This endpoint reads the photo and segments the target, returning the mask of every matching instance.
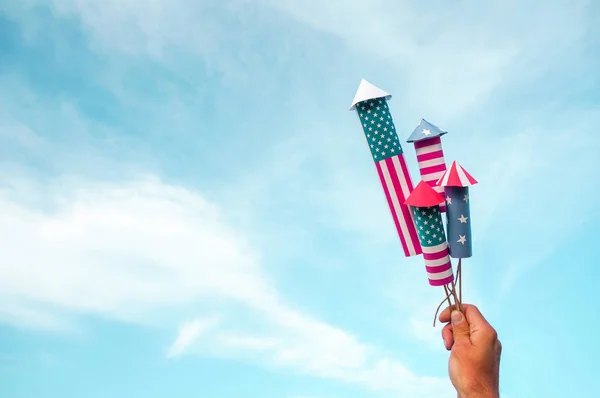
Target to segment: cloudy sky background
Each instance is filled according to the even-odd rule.
[[[406,1],[218,0],[5,0],[0,3],[0,283],[0,396],[9,398],[158,397],[360,398],[397,396],[420,398],[455,397],[447,378],[447,354],[431,321],[442,292],[427,285],[422,258],[404,258],[357,118],[347,110],[362,77],[395,95],[389,104],[403,142],[422,117],[451,132],[443,138],[447,161],[458,160],[480,183],[471,190],[475,257],[465,262],[465,300],[479,305],[499,332],[504,348],[501,385],[506,397],[597,397],[594,370],[600,350],[598,338],[596,241],[598,221],[599,119],[600,6],[591,1]],[[418,176],[413,147],[403,145],[415,180]]]

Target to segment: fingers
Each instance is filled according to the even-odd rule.
[[[487,326],[491,327],[487,321],[476,306],[469,304],[462,304],[462,305],[467,322],[471,325],[478,326]],[[443,323],[450,322],[451,318],[451,314],[455,307],[448,307],[443,310],[439,316],[439,321]]]
[[[462,323],[461,322],[453,328],[454,336],[454,340],[457,341],[457,332],[460,336],[464,337],[468,336],[472,344],[477,344],[478,340],[484,343],[491,343],[497,339],[497,334],[496,332],[483,316],[476,306],[468,304],[463,304],[464,315]],[[440,314],[439,318],[440,322],[445,323],[450,322],[453,311],[453,307],[448,307]]]
[[[445,348],[449,351],[451,350],[454,343],[454,338],[451,324],[447,324],[442,330],[442,337],[444,342]]]

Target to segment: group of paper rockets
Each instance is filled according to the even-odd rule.
[[[421,178],[420,182],[414,187],[405,159],[396,129],[387,103],[391,95],[363,79],[352,103],[350,110],[356,110],[376,167],[404,252],[407,257],[423,254],[429,284],[435,286],[444,286],[454,283],[454,275],[450,257],[459,259],[472,257],[472,250],[469,187],[478,182],[455,161],[447,169],[440,138],[447,133],[423,118],[406,141],[414,144]],[[442,213],[446,213],[446,229],[442,219]]]

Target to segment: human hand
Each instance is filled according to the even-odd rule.
[[[442,335],[446,349],[451,351],[449,362],[449,373],[451,381],[458,393],[458,398],[499,398],[499,367],[502,347],[495,330],[484,318],[475,305],[462,304],[464,314],[449,307],[440,314],[439,319],[442,323],[450,322],[442,330]]]

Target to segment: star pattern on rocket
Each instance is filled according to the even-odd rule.
[[[451,166],[435,185],[443,186],[446,194],[447,212],[447,223],[446,227],[451,256],[455,258],[466,258],[471,257],[472,253],[469,186],[476,184],[477,182],[465,169],[456,162],[453,162]]]
[[[421,238],[421,244],[425,246],[432,246],[437,245],[446,241],[443,223],[440,212],[437,207],[422,207],[424,208],[413,207],[413,214],[420,238]]]
[[[431,123],[424,119],[421,120],[408,139],[407,142],[411,143],[442,136],[443,135],[448,133],[437,126]]]
[[[398,155],[403,153],[397,133],[386,101],[382,99],[375,99],[362,102],[356,107],[372,156],[375,161],[380,161],[387,158]]]

